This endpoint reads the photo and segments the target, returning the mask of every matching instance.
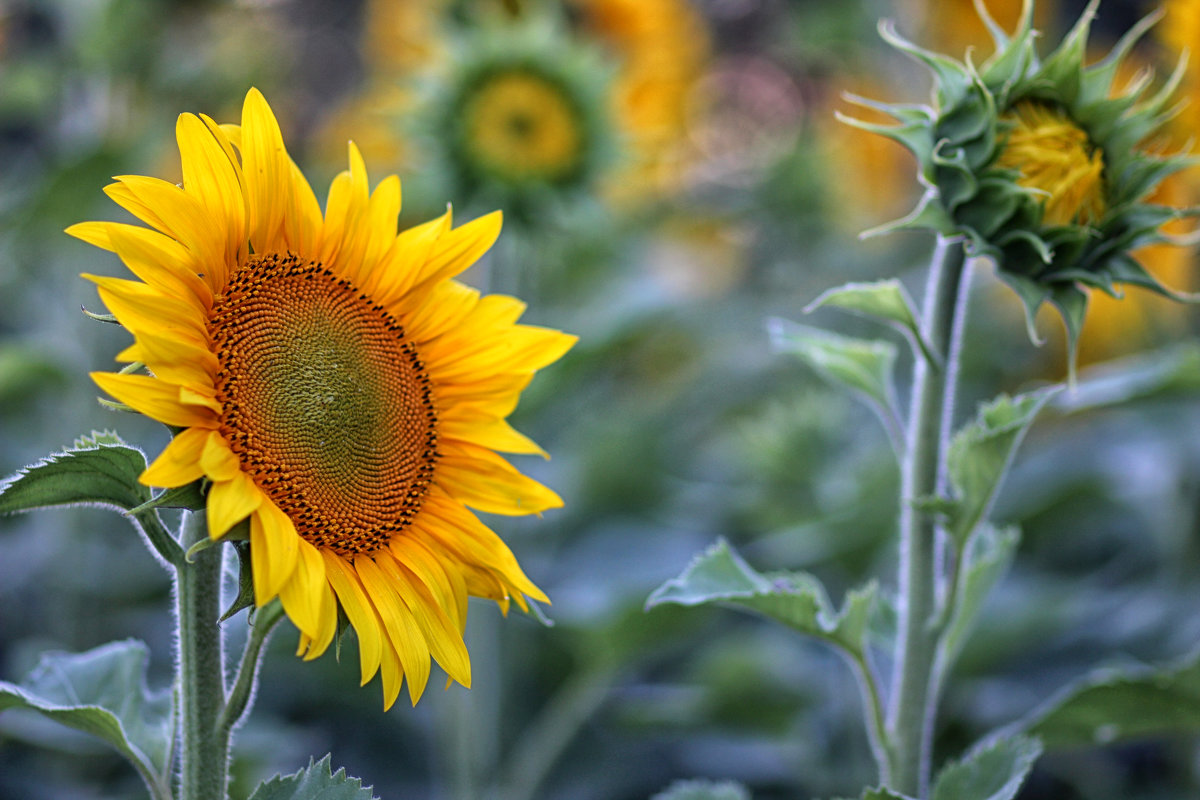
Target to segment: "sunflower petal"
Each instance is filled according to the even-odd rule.
[[[208,408],[182,403],[179,398],[179,386],[150,376],[94,372],[89,375],[105,391],[119,401],[155,420],[177,427],[188,427],[215,428],[217,416]]]
[[[188,428],[175,435],[163,451],[139,477],[139,482],[149,486],[165,488],[173,488],[186,485],[202,477],[204,473],[200,463],[200,457],[208,437],[215,432],[202,428]]]
[[[279,595],[289,617],[303,633],[315,642],[323,634],[322,613],[323,594],[331,591],[326,577],[324,561],[314,546],[297,536],[298,556],[293,574],[281,585]]]
[[[505,460],[487,448],[459,442],[446,442],[439,446],[443,453],[437,467],[435,481],[464,504],[480,511],[505,515],[521,515],[537,513],[562,506],[562,500],[553,491],[520,473]]]
[[[264,504],[264,497],[260,489],[244,474],[239,471],[232,476],[230,480],[214,482],[208,491],[207,516],[209,534],[212,539],[217,539],[224,535],[235,525],[240,522]],[[282,571],[282,565],[273,565],[273,574]],[[272,589],[277,591],[277,585],[273,582]]]
[[[326,564],[326,576],[358,636],[361,668],[361,684],[365,685],[379,669],[385,647],[391,647],[385,643],[382,625],[361,584],[354,569],[339,556],[328,549],[318,548]]]
[[[382,622],[389,639],[397,654],[407,676],[410,697],[414,706],[426,687],[430,672],[430,651],[424,636],[413,616],[385,575],[370,557],[359,556],[354,563],[354,568]]]

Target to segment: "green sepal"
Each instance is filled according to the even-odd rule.
[[[80,654],[45,653],[28,677],[18,685],[0,681],[0,712],[10,709],[24,709],[36,712],[65,726],[91,734],[111,745],[133,764],[156,798],[170,797],[171,756],[175,726],[170,691],[148,691],[145,678],[148,650],[144,643],[133,639],[110,643]]]
[[[154,509],[163,508],[185,509],[195,511],[206,509],[206,498],[202,487],[204,481],[195,481],[180,487],[175,487],[161,492],[148,501],[134,508],[130,509],[128,513],[132,516]]]
[[[1019,724],[1020,729],[1041,738],[1049,749],[1097,746],[1132,739],[1169,736],[1200,731],[1200,650],[1177,663],[1160,668],[1150,667],[1098,670],[1069,686]]]
[[[650,800],[751,800],[751,796],[748,790],[740,784],[732,781],[715,781],[700,779],[675,781],[666,789],[654,795]]]
[[[959,548],[964,547],[970,535],[984,518],[1001,481],[1022,438],[1040,409],[1060,388],[1056,387],[1012,397],[1001,395],[989,403],[981,405],[976,419],[957,432],[951,441],[947,455],[947,468],[950,480],[956,494],[954,510],[947,524],[947,531]]]
[[[679,577],[666,581],[651,594],[646,603],[646,610],[668,603],[690,606],[720,604],[759,613],[802,633],[821,639],[842,649],[857,658],[863,658],[866,636],[878,592],[877,585],[873,583],[849,593],[841,609],[835,612],[821,583],[812,575],[801,572],[760,574],[750,566],[720,538],[715,544],[694,559]]]
[[[829,381],[849,389],[864,399],[882,419],[890,435],[894,437],[899,428],[898,407],[893,379],[893,371],[897,353],[897,347],[889,341],[852,338],[782,320],[774,317],[768,321],[768,330],[775,349],[798,357]]]
[[[993,588],[1007,573],[1015,556],[1020,540],[1020,530],[1014,526],[998,529],[984,522],[970,541],[964,554],[957,580],[956,601],[940,644],[941,669],[946,672],[956,659],[972,629],[987,597]]]
[[[961,760],[946,765],[934,779],[930,800],[1013,800],[1042,751],[1042,743],[1035,738],[1017,736],[1010,738],[997,738],[986,740],[977,745]]]
[[[277,776],[259,785],[248,800],[377,800],[370,787],[363,787],[360,779],[348,777],[342,768],[335,773],[331,773],[330,754],[317,761],[311,759],[307,767],[287,776]]]
[[[1086,313],[1088,298],[1086,293],[1073,284],[1055,284],[1049,296],[1050,303],[1058,310],[1065,328],[1068,357],[1068,385],[1075,386],[1078,357],[1078,344]]]
[[[238,594],[218,621],[223,622],[230,618],[245,608],[253,608],[255,603],[253,578],[249,542],[240,541],[233,544],[238,557]]]
[[[942,206],[936,188],[931,188],[926,191],[919,200],[915,208],[905,216],[864,231],[859,234],[860,239],[868,239],[904,230],[930,230],[945,236],[957,236],[958,228]]]
[[[824,306],[832,306],[879,319],[899,330],[929,363],[940,366],[941,360],[922,336],[915,307],[907,291],[899,280],[891,279],[878,281],[849,283],[826,291],[802,309],[806,314]]]
[[[150,489],[139,482],[138,478],[146,468],[146,460],[141,451],[123,442],[115,433],[105,431],[78,438],[73,446],[24,469],[0,485],[0,514],[25,512],[36,509],[70,505],[94,505],[127,511],[143,504],[150,498]]]
[[[939,108],[947,108],[955,105],[963,100],[972,82],[971,76],[962,64],[944,55],[922,48],[900,35],[891,20],[880,20],[878,27],[879,34],[888,44],[927,66],[936,76],[936,84],[937,100]]]

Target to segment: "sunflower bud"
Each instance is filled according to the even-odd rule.
[[[854,98],[857,103],[889,113],[900,125],[879,125],[843,118],[847,123],[888,136],[910,149],[917,157],[925,193],[912,213],[867,234],[904,229],[927,229],[964,238],[969,255],[993,258],[1000,276],[1023,299],[1032,339],[1034,313],[1048,299],[1062,314],[1073,355],[1091,287],[1119,298],[1118,284],[1130,284],[1183,300],[1182,296],[1161,285],[1130,253],[1148,244],[1170,241],[1160,226],[1186,212],[1145,201],[1163,178],[1196,162],[1185,155],[1154,152],[1149,146],[1177,110],[1172,99],[1184,71],[1183,61],[1161,88],[1151,91],[1148,73],[1115,92],[1113,82],[1133,46],[1158,20],[1153,14],[1135,25],[1100,62],[1084,65],[1088,34],[1099,0],[1092,0],[1062,43],[1044,60],[1036,55],[1032,0],[1024,2],[1021,21],[1011,35],[1001,30],[978,0],[975,6],[995,41],[995,53],[980,66],[922,49],[899,36],[888,21],[880,24],[882,38],[928,67],[936,76],[933,106],[886,104]]]

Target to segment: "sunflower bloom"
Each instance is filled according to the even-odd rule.
[[[414,704],[427,685],[432,657],[454,681],[470,686],[470,662],[462,636],[469,595],[527,608],[526,597],[546,601],[503,542],[468,509],[511,515],[533,514],[562,504],[552,491],[519,473],[498,453],[543,453],[505,421],[534,372],[559,358],[576,339],[557,331],[515,324],[525,306],[514,298],[483,295],[453,279],[488,250],[500,231],[498,212],[454,228],[449,214],[396,235],[401,183],[392,175],[371,190],[358,148],[349,147],[350,169],[334,178],[323,215],[309,184],[287,154],[276,119],[261,93],[252,89],[245,99],[240,126],[217,124],[207,116],[181,115],[177,125],[183,187],[149,177],[119,176],[105,193],[150,227],[85,221],[67,233],[117,254],[140,281],[90,276],[108,308],[135,339],[117,360],[144,364],[151,374],[92,373],[99,386],[122,403],[178,430],[172,441],[140,478],[148,486],[171,488],[207,478],[207,523],[213,540],[247,519],[256,602],[260,607],[278,596],[301,635],[298,654],[312,660],[324,652],[336,634],[339,607],[358,634],[362,683],[381,672],[385,709],[394,703],[405,677]]]

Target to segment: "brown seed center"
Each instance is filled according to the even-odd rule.
[[[217,297],[208,325],[220,366],[216,381],[218,399],[223,408],[219,428],[241,461],[242,468],[295,524],[299,534],[314,545],[325,546],[343,556],[376,551],[407,526],[420,509],[437,461],[437,419],[429,377],[415,347],[395,318],[351,284],[320,265],[281,253],[252,256]]]

